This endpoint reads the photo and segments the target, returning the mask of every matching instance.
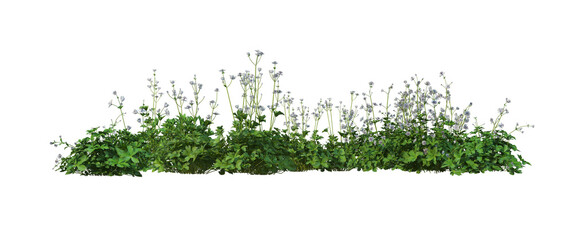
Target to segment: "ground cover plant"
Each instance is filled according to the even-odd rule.
[[[382,90],[382,102],[375,102],[374,83],[369,82],[368,91],[361,94],[351,91],[347,107],[341,100],[336,107],[331,98],[320,100],[311,112],[302,99],[296,103],[290,92],[283,93],[278,83],[283,71],[277,71],[277,62],[272,62],[274,68],[268,72],[272,84],[271,103],[265,107],[262,102],[263,71],[259,65],[264,53],[256,49],[256,55],[246,54],[254,67],[252,74],[248,69],[236,75],[225,75],[225,70],[221,69],[221,81],[233,119],[232,127],[226,135],[222,126],[214,127],[214,120],[219,114],[216,110],[219,105],[219,88],[215,89],[215,99],[208,102],[208,113],[205,117],[198,113],[205,97],[199,97],[204,86],[195,77],[190,83],[193,97],[187,98],[180,87],[177,92],[174,81],[170,81],[171,90],[162,91],[154,68],[152,78],[148,79],[151,96],[151,105],[143,104],[133,111],[142,130],[135,133],[131,132],[131,127],[126,124],[125,97],[113,92],[114,99],[107,106],[117,108],[120,113],[109,127],[96,127],[87,131],[88,136],[71,144],[61,138],[49,144],[71,149],[71,153],[65,157],[59,154],[54,169],[68,174],[95,175],[123,175],[142,176],[141,172],[149,171],[201,174],[210,172],[229,173],[269,174],[291,171],[348,171],[354,169],[361,171],[372,171],[393,169],[419,173],[423,171],[438,172],[448,171],[452,176],[464,173],[483,173],[487,171],[505,171],[512,175],[521,171],[525,165],[532,165],[519,155],[515,157],[512,152],[520,150],[508,141],[516,138],[510,134],[535,125],[516,125],[512,132],[502,130],[501,118],[508,113],[507,106],[511,101],[507,98],[496,120],[490,118],[492,130],[484,130],[475,117],[474,129],[468,133],[471,103],[459,113],[460,108],[452,106],[450,86],[443,71],[440,76],[444,81],[445,96],[432,87],[430,82],[419,79],[417,75],[404,83],[406,88],[395,99],[394,108],[390,113],[390,94],[394,84]],[[241,101],[233,105],[231,94],[231,86],[236,80],[242,92]],[[177,116],[168,119],[170,103],[175,105]],[[171,99],[161,104],[160,100],[165,94]],[[327,128],[319,129],[321,120],[327,122]],[[277,121],[282,122],[283,126],[279,128]]]

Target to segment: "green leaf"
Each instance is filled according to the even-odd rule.
[[[78,168],[79,171],[85,171],[87,169],[85,165],[79,165]]]

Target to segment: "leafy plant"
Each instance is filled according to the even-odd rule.
[[[209,101],[208,115],[201,117],[200,106],[205,98],[200,96],[203,86],[195,77],[190,81],[193,97],[187,98],[181,88],[176,89],[174,80],[170,81],[171,89],[162,93],[154,68],[152,78],[148,79],[152,99],[149,106],[144,103],[133,111],[142,130],[136,133],[130,133],[131,127],[126,124],[124,108],[125,97],[113,93],[117,102],[109,101],[109,107],[114,106],[121,112],[108,128],[87,130],[88,136],[72,145],[62,140],[50,142],[55,146],[65,145],[65,149],[72,148],[68,157],[57,156],[55,169],[69,174],[94,175],[124,175],[141,176],[141,172],[149,170],[161,172],[191,173],[196,174],[217,171],[221,174],[230,173],[271,174],[289,171],[346,171],[350,170],[371,171],[394,169],[419,173],[423,171],[440,172],[449,171],[452,176],[464,173],[483,173],[489,171],[504,171],[510,174],[521,173],[524,165],[532,165],[523,159],[521,155],[513,156],[513,152],[519,149],[509,141],[516,138],[510,134],[535,125],[517,125],[509,134],[503,130],[502,116],[509,113],[506,106],[511,102],[508,98],[503,107],[498,109],[499,115],[496,119],[490,118],[492,129],[486,132],[475,118],[474,130],[468,133],[471,103],[458,115],[459,107],[454,108],[451,102],[450,85],[442,71],[439,75],[444,81],[445,96],[432,87],[429,81],[419,80],[417,75],[411,78],[412,82],[404,81],[405,88],[395,100],[393,112],[390,107],[390,95],[393,85],[381,91],[387,95],[381,98],[385,103],[375,101],[373,81],[368,83],[368,92],[362,92],[362,103],[359,107],[360,94],[350,90],[350,105],[346,107],[341,100],[336,107],[331,98],[321,99],[311,112],[302,99],[296,103],[289,90],[285,94],[280,88],[280,80],[284,73],[277,70],[277,61],[272,62],[273,68],[269,72],[273,87],[270,105],[263,106],[261,89],[263,81],[263,75],[260,63],[263,53],[257,49],[254,60],[248,52],[249,61],[253,64],[253,71],[246,70],[236,75],[225,76],[225,70],[221,69],[221,79],[233,118],[233,126],[226,136],[222,126],[211,129],[217,115],[219,89],[215,88],[215,98]],[[233,105],[230,90],[233,80],[238,80],[242,92],[240,104]],[[178,113],[176,117],[169,119],[169,105],[166,101],[161,109],[159,101],[165,92],[172,100]],[[319,134],[320,120],[326,118],[328,126]],[[277,128],[279,121],[283,120],[284,128]],[[123,130],[114,129],[121,121]],[[440,107],[441,101],[445,101],[445,108]],[[335,108],[338,112],[338,122],[336,118]]]

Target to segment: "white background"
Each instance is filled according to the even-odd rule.
[[[571,239],[572,213],[570,187],[571,154],[570,97],[572,56],[571,7],[564,1],[358,1],[201,1],[1,1],[0,6],[1,136],[0,239],[352,239],[511,239]],[[109,124],[119,111],[107,106],[114,90],[125,97],[129,124],[137,127],[132,111],[144,100],[150,101],[146,80],[156,68],[161,88],[168,89],[168,80],[175,80],[191,97],[189,82],[195,73],[205,88],[206,102],[213,98],[213,89],[221,86],[219,69],[224,68],[231,75],[253,68],[245,53],[262,50],[265,87],[269,87],[268,71],[276,60],[283,73],[280,86],[313,107],[319,99],[331,97],[348,105],[350,90],[366,91],[368,82],[375,81],[377,102],[386,102],[380,90],[394,84],[392,99],[404,88],[403,81],[417,73],[443,93],[439,72],[444,71],[452,86],[452,103],[462,109],[473,101],[472,114],[490,130],[489,118],[495,118],[506,97],[512,101],[508,106],[509,114],[502,119],[508,133],[518,123],[536,125],[513,134],[520,154],[534,165],[525,167],[522,174],[512,176],[507,173],[451,176],[447,173],[409,173],[398,171],[323,173],[319,172],[287,173],[268,176],[235,175],[186,175],[147,172],[141,177],[85,177],[52,171],[56,154],[70,152],[47,144],[61,135],[70,143],[86,136],[86,129]],[[220,95],[220,115],[215,123],[228,129],[230,116],[226,96]],[[238,97],[240,90],[236,82],[231,93]],[[270,89],[262,100],[269,105]]]

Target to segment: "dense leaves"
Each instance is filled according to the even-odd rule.
[[[364,102],[360,107],[353,105],[359,94],[351,90],[350,107],[341,104],[337,107],[339,119],[339,132],[334,131],[333,100],[320,101],[312,113],[315,128],[310,132],[310,110],[300,98],[300,107],[295,108],[289,91],[284,95],[279,88],[279,78],[284,74],[276,69],[277,61],[273,62],[274,67],[269,72],[273,87],[271,103],[265,108],[261,102],[262,70],[258,65],[264,53],[257,49],[254,60],[247,54],[255,70],[229,76],[230,82],[225,76],[225,70],[221,69],[221,79],[233,117],[233,127],[226,137],[222,125],[212,131],[211,126],[217,114],[219,88],[215,89],[215,100],[209,101],[210,114],[204,118],[199,115],[199,106],[204,99],[199,96],[203,86],[196,78],[189,83],[193,90],[193,100],[185,97],[181,88],[177,92],[174,80],[170,81],[172,89],[164,93],[174,101],[178,114],[176,118],[162,120],[169,115],[168,102],[161,109],[158,102],[163,94],[160,90],[154,69],[152,78],[148,79],[152,102],[149,106],[144,104],[132,112],[138,115],[142,130],[134,134],[126,124],[123,110],[125,98],[113,92],[118,104],[110,101],[108,107],[115,106],[121,113],[111,127],[100,130],[94,128],[88,131],[88,136],[71,145],[61,139],[50,143],[56,146],[62,145],[72,150],[68,157],[59,157],[54,168],[67,174],[76,173],[83,175],[124,175],[141,176],[141,171],[151,171],[200,174],[215,171],[222,173],[274,174],[289,171],[346,171],[354,169],[361,171],[400,170],[419,173],[423,171],[440,172],[448,171],[453,175],[491,171],[505,171],[511,174],[520,173],[523,167],[530,164],[519,155],[515,157],[512,153],[519,150],[509,142],[514,137],[502,129],[501,117],[509,112],[506,107],[511,101],[507,99],[496,120],[489,118],[493,126],[492,131],[483,131],[483,127],[477,125],[472,132],[467,133],[471,103],[464,109],[462,114],[456,114],[451,102],[450,84],[442,71],[439,76],[444,80],[445,96],[432,88],[427,80],[422,87],[418,76],[411,78],[412,85],[404,80],[406,90],[399,93],[393,114],[389,110],[389,98],[393,85],[381,92],[386,93],[385,117],[379,118],[374,107],[384,105],[373,101],[373,82],[369,82],[369,92],[362,94]],[[243,91],[241,105],[232,105],[229,89],[235,78]],[[329,134],[325,140],[317,131],[319,122],[324,114],[329,126],[321,132]],[[276,120],[283,115],[286,129],[273,128]],[[263,125],[266,121],[265,109],[269,110],[270,115],[269,129],[265,130]],[[364,110],[360,117],[361,128],[354,122],[359,113],[358,109]],[[124,130],[114,130],[120,117],[123,123]],[[445,107],[438,110],[441,100],[445,100]],[[521,131],[522,127],[531,127],[516,125],[515,131]],[[190,116],[184,115],[184,109],[189,110]]]
[[[270,174],[288,171],[306,171],[310,170],[333,171],[346,171],[354,169],[361,171],[376,171],[380,169],[398,169],[411,172],[431,171],[436,172],[448,171],[453,175],[460,175],[464,173],[482,173],[488,171],[506,171],[511,174],[521,173],[521,168],[531,164],[524,160],[521,155],[513,156],[511,152],[519,150],[508,141],[515,138],[502,130],[491,133],[478,127],[468,135],[436,130],[435,134],[428,134],[426,129],[416,128],[406,130],[396,129],[359,135],[354,131],[339,133],[346,141],[342,141],[332,135],[325,144],[319,143],[322,137],[315,130],[309,138],[309,131],[287,133],[278,129],[260,131],[255,128],[264,121],[264,117],[256,120],[248,120],[242,112],[238,111],[235,115],[237,119],[234,123],[234,127],[225,139],[221,125],[215,133],[208,127],[213,123],[198,116],[194,117],[182,115],[164,122],[160,128],[154,130],[153,128],[134,134],[126,130],[102,129],[94,128],[86,132],[89,136],[80,140],[73,146],[60,139],[60,143],[72,148],[70,156],[61,158],[56,167],[59,171],[84,175],[124,175],[141,176],[141,172],[151,170],[161,172],[192,173],[205,173],[216,171],[221,174],[228,173]],[[407,136],[404,131],[413,132]]]

